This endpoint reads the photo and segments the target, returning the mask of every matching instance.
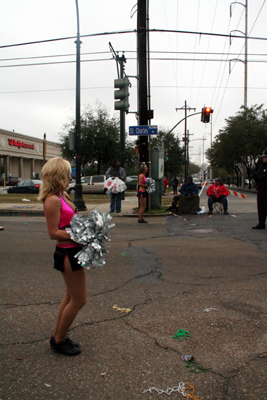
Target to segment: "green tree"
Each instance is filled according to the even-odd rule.
[[[229,174],[234,169],[237,174],[241,172],[241,165],[244,164],[247,170],[248,176],[250,176],[251,167],[257,163],[258,157],[267,146],[267,114],[262,105],[258,106],[256,105],[249,108],[242,106],[240,111],[234,116],[226,119],[226,126],[220,130],[211,147],[206,153],[207,158],[213,167],[224,167]]]
[[[87,171],[91,171],[97,174],[104,173],[112,163],[114,159],[119,158],[120,152],[120,137],[119,118],[110,116],[108,109],[101,104],[97,103],[94,107],[90,106],[86,106],[81,115],[81,163],[83,168]],[[69,150],[69,131],[75,131],[75,119],[70,123],[65,125],[64,131],[60,133],[62,153],[63,157],[71,161],[75,156],[75,152]],[[125,149],[125,163],[128,163],[131,168],[134,163],[135,159],[134,145],[126,140]]]
[[[188,171],[188,175],[192,175],[198,173],[200,171],[200,167],[197,165],[193,163],[189,162]]]

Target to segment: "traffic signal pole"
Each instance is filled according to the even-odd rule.
[[[138,64],[138,74],[139,78],[138,83],[138,119],[139,125],[148,125],[147,83],[147,21],[146,17],[147,13],[147,0],[138,0],[137,21],[137,42]],[[150,164],[149,155],[148,140],[148,136],[140,136],[139,153],[140,157],[139,159],[140,163],[146,163],[149,169],[149,175],[150,173]]]
[[[120,111],[120,159],[121,167],[124,168],[125,156],[125,112],[122,108]],[[123,59],[121,56],[120,61],[120,77],[122,80],[124,73],[124,59],[126,63],[126,61],[124,57],[123,55]],[[122,192],[121,195],[121,200],[124,200],[125,198],[124,192]]]
[[[121,89],[114,92],[114,98],[119,101],[115,102],[114,106],[116,110],[120,110],[120,159],[121,167],[124,168],[125,158],[125,112],[128,112],[129,107],[129,103],[128,99],[129,95],[129,85],[130,83],[127,76],[125,76],[125,70],[124,65],[126,61],[124,54],[120,57],[115,51],[111,43],[109,41],[109,47],[113,54],[113,56],[116,61],[117,65],[118,79],[114,81],[114,87]],[[121,199],[124,200],[124,192],[121,193]]]

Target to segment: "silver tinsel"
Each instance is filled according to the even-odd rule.
[[[75,214],[70,222],[71,228],[70,237],[73,241],[82,245],[83,249],[74,256],[78,259],[78,263],[89,270],[92,265],[96,267],[102,266],[105,262],[104,255],[107,251],[107,247],[108,235],[112,232],[112,228],[116,225],[110,223],[112,217],[107,213],[102,214],[97,210],[93,210],[90,218]]]
[[[155,187],[155,180],[151,179],[153,178],[148,177],[148,179],[147,177],[145,183],[147,187],[146,190],[148,193],[152,193],[156,190]]]

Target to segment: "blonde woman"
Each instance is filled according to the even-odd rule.
[[[70,227],[70,222],[73,216],[77,211],[74,205],[70,200],[65,190],[68,186],[71,171],[71,167],[69,162],[59,157],[56,157],[49,160],[43,167],[41,173],[42,183],[38,199],[43,201],[48,232],[50,239],[56,240],[56,249],[54,255],[54,268],[61,272],[63,278],[66,286],[66,293],[60,305],[55,328],[50,340],[50,346],[57,352],[70,356],[80,354],[79,343],[73,341],[67,336],[67,332],[79,311],[86,304],[86,281],[85,272],[81,265],[77,263],[77,258],[74,257],[81,248],[81,246],[75,243],[70,239],[70,235],[65,229]]]
[[[146,223],[148,222],[143,219],[143,215],[145,211],[147,203],[147,196],[146,187],[145,180],[146,182],[145,174],[147,173],[148,169],[147,165],[145,164],[141,164],[139,169],[138,182],[138,193],[137,195],[139,199],[139,216],[138,223]]]

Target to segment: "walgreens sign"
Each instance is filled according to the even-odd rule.
[[[9,145],[11,146],[15,146],[19,148],[20,150],[23,146],[23,148],[35,149],[34,144],[29,144],[9,138],[8,141],[9,141]]]

